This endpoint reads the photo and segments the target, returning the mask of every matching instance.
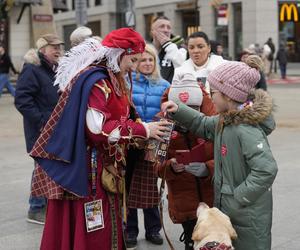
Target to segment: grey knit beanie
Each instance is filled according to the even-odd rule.
[[[178,79],[174,79],[170,88],[168,99],[178,103],[178,102],[182,102],[189,106],[201,106],[203,99],[203,94],[201,89],[194,75],[190,73],[185,73],[182,77]]]

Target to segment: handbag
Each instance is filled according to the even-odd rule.
[[[103,167],[103,168],[101,176],[101,181],[103,188],[107,191],[112,193],[116,193],[123,194],[124,190],[125,180],[124,176],[121,176],[117,175],[117,169],[112,165],[107,166],[109,167]]]

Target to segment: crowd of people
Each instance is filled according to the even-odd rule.
[[[284,43],[280,43],[279,48],[276,53],[276,48],[274,43],[273,42],[272,38],[268,38],[268,39],[265,44],[261,47],[258,43],[254,44],[250,44],[248,48],[246,48],[242,51],[240,55],[240,59],[243,60],[243,56],[246,55],[256,55],[260,56],[263,61],[264,65],[263,64],[263,69],[261,72],[261,79],[263,79],[258,86],[258,88],[262,88],[266,90],[266,86],[265,79],[266,77],[270,77],[273,72],[277,73],[277,62],[278,62],[280,73],[282,79],[286,79],[286,70],[288,59],[288,57],[286,47]]]
[[[277,166],[270,150],[267,137],[275,128],[272,99],[267,92],[265,59],[273,62],[275,49],[267,42],[272,54],[258,56],[251,46],[243,51],[239,62],[231,61],[224,57],[221,45],[213,41],[202,31],[190,34],[183,45],[183,39],[172,35],[172,24],[166,16],[159,16],[153,22],[151,28],[152,44],[146,44],[143,37],[131,28],[122,28],[111,32],[103,38],[94,36],[88,27],[79,27],[70,35],[71,49],[63,54],[63,41],[55,34],[42,35],[36,42],[36,48],[29,50],[24,57],[24,65],[18,79],[15,91],[6,78],[5,83],[15,98],[15,106],[23,116],[26,150],[34,160],[27,220],[32,223],[45,224],[40,249],[53,250],[132,249],[136,247],[139,232],[138,209],[142,209],[144,217],[145,239],[155,245],[163,245],[164,239],[160,232],[163,225],[159,208],[161,198],[158,189],[158,177],[167,183],[168,191],[168,211],[173,224],[182,224],[183,232],[179,237],[186,250],[194,250],[192,236],[197,219],[197,208],[200,201],[217,207],[230,217],[239,238],[232,243],[236,250],[271,249],[272,203],[272,193],[271,188],[277,172]],[[151,138],[162,143],[171,132],[170,144],[166,146],[167,156],[165,162],[154,162],[146,160],[147,144]],[[17,73],[7,55],[6,58],[7,69],[0,73],[0,77],[6,77],[10,67]],[[198,158],[192,160],[181,152],[195,153]],[[284,51],[279,50],[276,57],[284,62]],[[285,75],[286,62],[280,66]],[[6,52],[0,46],[0,56]],[[170,131],[170,125],[174,123],[174,129]]]

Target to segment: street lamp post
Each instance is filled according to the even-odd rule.
[[[75,0],[75,6],[76,20],[77,26],[83,26],[87,24],[87,1],[85,0]]]

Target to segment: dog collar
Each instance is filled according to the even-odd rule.
[[[232,250],[234,249],[230,246],[227,246],[223,243],[221,244],[217,242],[213,241],[214,242],[209,242],[204,245],[204,246],[199,248],[199,250]]]

